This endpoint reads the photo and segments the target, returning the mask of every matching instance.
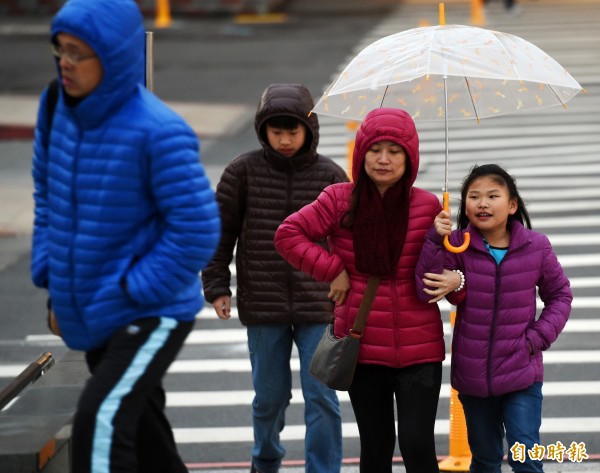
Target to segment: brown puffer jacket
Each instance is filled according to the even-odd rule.
[[[317,282],[309,275],[295,269],[280,257],[274,246],[274,235],[281,222],[289,215],[315,200],[323,189],[330,184],[349,181],[345,171],[333,161],[317,153],[319,127],[317,115],[309,113],[313,106],[313,100],[307,88],[297,84],[274,84],[266,89],[259,103],[255,119],[255,129],[262,148],[240,155],[227,166],[217,187],[216,195],[220,208],[222,224],[222,237],[215,256],[202,273],[205,299],[210,303],[220,296],[232,294],[230,287],[231,279],[230,265],[235,250],[237,274],[237,307],[241,324],[296,324],[329,322],[334,306],[326,297],[330,284]],[[307,126],[305,148],[292,158],[285,157],[269,147],[265,132],[265,121],[276,115],[295,116]]]

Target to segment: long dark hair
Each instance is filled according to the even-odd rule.
[[[484,177],[488,177],[499,184],[505,186],[508,190],[510,199],[516,199],[517,203],[517,210],[514,215],[509,215],[509,221],[515,219],[527,228],[532,229],[530,218],[524,202],[518,192],[515,178],[509,174],[502,168],[495,164],[487,164],[483,165],[475,165],[463,182],[461,190],[461,201],[457,219],[457,225],[460,230],[466,228],[469,222],[466,212],[465,207],[468,189],[475,180]]]
[[[352,229],[356,216],[358,209],[359,202],[361,193],[366,182],[369,178],[365,171],[363,167],[360,171],[359,176],[357,180],[354,184],[351,194],[351,200],[350,205],[348,210],[342,217],[340,224],[342,228]]]

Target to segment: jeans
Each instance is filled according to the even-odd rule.
[[[254,446],[252,452],[252,459],[256,468],[263,473],[274,473],[278,471],[286,451],[280,441],[280,434],[285,425],[285,412],[291,400],[292,376],[290,364],[293,342],[297,346],[300,362],[300,377],[305,406],[304,417],[306,428],[305,441],[306,473],[337,473],[341,470],[342,445],[341,416],[336,392],[316,380],[308,371],[313,353],[328,324],[275,325],[252,325],[247,327],[248,342],[255,395],[252,407],[254,434]]]
[[[434,362],[414,365],[403,368],[394,368],[378,365],[358,364],[349,394],[359,431],[361,448],[360,465],[360,473],[391,473],[393,456],[396,442],[396,423],[394,407],[397,413],[397,423],[398,443],[407,473],[435,473],[439,472],[436,454],[434,429],[442,375],[442,362]]]
[[[508,455],[508,460],[514,472],[523,473],[534,473],[543,472],[542,462],[538,460],[532,460],[527,453],[535,444],[540,444],[540,438],[539,434],[542,414],[542,383],[535,383],[527,389],[489,398],[481,398],[459,394],[459,398],[463,406],[465,415],[468,439],[472,455],[470,473],[501,473],[501,463],[504,455],[503,440],[505,431],[509,450]],[[524,463],[513,459],[510,449],[516,442],[525,446]]]

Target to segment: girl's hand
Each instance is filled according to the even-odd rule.
[[[423,283],[427,286],[422,290],[427,294],[435,297],[427,302],[429,303],[436,303],[449,293],[455,290],[460,286],[461,278],[459,274],[454,271],[444,269],[443,274],[429,273],[424,273]],[[430,290],[429,287],[435,288]]]
[[[442,236],[450,235],[452,228],[452,224],[449,213],[443,210],[434,218],[434,226],[438,234]]]
[[[342,305],[350,288],[349,277],[347,272],[345,269],[330,283],[330,291],[327,296],[334,302]]]

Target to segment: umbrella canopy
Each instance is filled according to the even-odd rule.
[[[578,82],[559,64],[539,48],[517,36],[476,27],[460,25],[445,25],[442,20],[442,25],[416,28],[380,39],[361,51],[327,89],[313,109],[316,113],[360,121],[370,111],[376,108],[387,107],[404,109],[416,120],[445,120],[445,177],[443,197],[443,208],[449,212],[448,177],[448,119],[476,119],[559,105],[566,107],[566,103],[583,89]],[[464,242],[459,248],[451,246],[446,235],[444,245],[449,251],[460,252],[466,249],[471,238],[466,232]]]
[[[380,39],[360,52],[329,87],[314,108],[313,112],[360,121],[372,109],[382,107],[402,108],[410,113],[414,119],[434,120],[441,119],[476,119],[557,105],[564,105],[583,89],[576,80],[558,63],[538,47],[517,36],[476,27],[457,25],[441,25],[412,29]]]

